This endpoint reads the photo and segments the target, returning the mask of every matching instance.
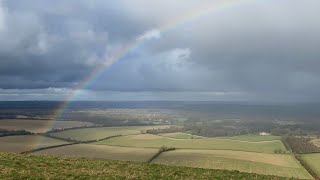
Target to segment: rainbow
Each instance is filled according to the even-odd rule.
[[[55,121],[59,119],[63,113],[67,108],[70,102],[78,95],[80,91],[87,88],[88,86],[102,75],[104,74],[104,72],[116,62],[122,59],[132,52],[140,46],[148,41],[153,38],[138,38],[125,45],[121,50],[114,54],[110,57],[106,59],[102,66],[100,66],[94,69],[87,78],[84,79],[74,87],[72,92],[66,99],[59,107],[55,112],[53,116],[53,121],[50,126],[52,127]],[[247,2],[253,2],[250,0],[221,0],[215,1],[209,5],[207,4],[203,7],[189,14],[181,16],[175,19],[169,23],[154,29],[160,31],[158,32],[162,34],[170,31],[189,22],[191,22],[204,16],[214,13],[221,12],[224,10],[232,8],[232,7],[244,4]]]

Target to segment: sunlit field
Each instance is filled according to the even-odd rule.
[[[196,167],[214,169],[239,170],[237,171],[262,174],[283,176],[288,177],[292,177],[304,179],[308,179],[312,178],[309,174],[299,163],[291,154],[272,154],[262,153],[244,152],[225,150],[182,150],[178,149],[180,150],[166,152],[161,154],[153,163],[180,166]]]
[[[306,154],[302,155],[302,159],[306,162],[315,173],[320,177],[320,153],[317,153],[313,154]]]
[[[102,144],[118,146],[131,147],[149,147],[158,148],[162,146],[189,149],[196,149],[219,150],[227,150],[246,151],[251,152],[270,153],[274,153],[274,149],[280,149],[285,151],[285,148],[282,142],[279,140],[263,142],[258,142],[242,141],[230,139],[217,138],[195,139],[178,139],[168,138],[160,136],[147,134],[140,135],[132,135],[112,138],[110,139],[98,142],[95,144]]]

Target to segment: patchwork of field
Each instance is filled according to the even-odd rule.
[[[79,129],[63,131],[55,133],[52,133],[49,135],[65,139],[70,139],[79,141],[83,141],[96,140],[112,136],[123,135],[137,134],[141,134],[144,131],[155,128],[167,128],[170,126],[166,125],[161,125],[157,126],[133,126],[113,127],[107,127],[93,128]]]
[[[52,129],[58,129],[65,128],[78,127],[93,126],[94,124],[89,122],[71,121],[63,121],[43,120],[27,120],[15,119],[11,119],[9,120],[0,120],[0,127],[1,129],[14,130],[24,130],[35,133],[43,133],[48,131]]]
[[[19,153],[30,150],[43,147],[55,146],[56,145],[67,144],[68,142],[51,138],[35,135],[22,135],[20,136],[12,136],[0,137],[0,151],[3,152],[12,152]]]
[[[158,134],[161,136],[170,138],[181,139],[201,139],[205,138],[205,137],[194,135],[186,133],[180,132],[176,132],[178,133],[170,133]]]
[[[232,139],[212,138],[200,139],[178,139],[168,138],[160,136],[148,134],[142,134],[138,135],[132,135],[117,137],[95,143],[98,144],[103,144],[116,146],[131,147],[140,147],[159,148],[163,146],[172,147],[183,149],[193,149],[216,150],[227,150],[246,151],[251,152],[270,153],[274,153],[274,149],[280,149],[285,150],[283,143],[279,140],[267,141],[255,142],[234,140]]]
[[[291,154],[273,154],[259,153],[247,152],[224,150],[201,150],[179,149],[180,150],[171,151],[163,153],[153,161],[153,163],[170,165],[179,166],[198,167],[203,168],[216,169],[237,170],[243,172],[255,173],[262,174],[271,175],[275,175],[287,177],[292,177],[304,179],[310,179],[312,178],[309,174],[299,163]]]
[[[306,162],[315,173],[320,177],[320,153],[316,153],[312,154],[306,154],[302,155],[302,159]]]
[[[120,147],[100,145],[84,144],[79,144],[75,145],[67,146],[56,148],[48,149],[41,151],[36,152],[36,154],[40,154],[53,155],[69,157],[84,157],[96,159],[105,159],[116,160],[135,161],[146,162],[154,155],[158,152],[158,149],[150,148],[136,148]]]

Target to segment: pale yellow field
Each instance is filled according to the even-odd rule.
[[[63,144],[68,144],[68,142],[51,138],[35,135],[24,135],[22,136],[12,136],[0,137],[0,151],[3,152],[13,152],[18,153],[38,148],[43,147],[53,146]]]
[[[76,144],[78,145],[73,145],[56,148],[49,149],[37,152],[35,153],[38,154],[55,155],[59,156],[72,157],[84,157],[100,159],[122,160],[129,161],[140,161],[145,162],[149,160],[152,156],[158,152],[158,149],[150,148],[134,148],[120,147],[100,145],[86,144]]]
[[[186,150],[178,149],[180,150],[171,151],[163,153],[157,158],[152,163],[163,164],[181,166],[198,167],[202,168],[217,169],[236,170],[244,172],[256,173],[260,174],[275,175],[289,177],[293,177],[305,179],[312,178],[308,173],[291,154],[269,154],[263,153],[245,152],[225,150]]]
[[[71,121],[62,121],[42,120],[31,120],[12,119],[8,120],[0,120],[0,129],[17,130],[24,130],[35,133],[43,133],[48,131],[52,129],[69,128],[74,127],[93,126],[94,124],[89,122]]]
[[[315,139],[311,140],[311,141],[315,146],[320,147],[320,139]]]

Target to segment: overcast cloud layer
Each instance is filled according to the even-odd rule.
[[[28,1],[10,0],[0,0],[0,100],[62,100],[72,93],[72,89],[117,52],[130,43],[145,41],[110,67],[84,90],[80,91],[74,100],[184,100],[273,101],[277,102],[298,101],[320,101],[320,41],[319,0],[264,0],[239,0],[235,1],[215,0],[200,1],[192,0],[163,1],[135,0],[119,0],[115,1],[103,0],[90,1],[84,0],[32,0]],[[185,21],[192,14],[201,14],[207,7],[217,7],[222,1],[226,4],[225,8]],[[176,26],[172,26],[167,31],[162,30],[173,22],[181,22]]]

